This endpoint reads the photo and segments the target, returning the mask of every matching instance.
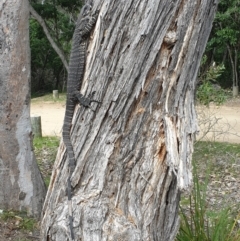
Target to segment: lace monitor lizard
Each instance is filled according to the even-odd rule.
[[[98,13],[92,15],[92,7],[89,3],[83,6],[83,7],[78,18],[75,30],[74,32],[72,46],[69,63],[69,68],[67,86],[67,97],[65,115],[62,135],[64,144],[65,144],[68,156],[69,162],[69,174],[67,182],[67,191],[69,211],[69,222],[71,239],[74,240],[73,223],[72,200],[71,201],[72,195],[71,177],[76,165],[76,161],[74,155],[73,147],[70,138],[70,133],[71,125],[75,107],[78,103],[84,107],[91,108],[91,103],[94,102],[100,103],[101,102],[92,99],[93,93],[87,97],[83,96],[80,92],[79,93],[84,75],[86,56],[86,52],[89,40],[90,33],[94,26],[96,22]]]

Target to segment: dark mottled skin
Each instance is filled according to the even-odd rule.
[[[63,130],[62,137],[63,135],[63,141],[66,147],[69,161],[69,174],[67,188],[67,192],[69,204],[69,222],[71,235],[71,239],[74,240],[73,225],[72,207],[71,200],[71,177],[76,165],[76,161],[74,155],[73,147],[70,138],[70,132],[73,115],[76,104],[80,103],[79,104],[85,107],[90,107],[91,102],[99,102],[86,97],[85,97],[79,92],[80,90],[84,74],[86,58],[86,52],[89,39],[90,33],[94,26],[97,18],[97,14],[91,16],[91,5],[86,4],[82,9],[77,22],[73,37],[72,47],[71,52],[69,64],[69,68],[67,86],[67,98]]]

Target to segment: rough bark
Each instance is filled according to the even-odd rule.
[[[44,183],[37,165],[32,146],[32,136],[30,120],[30,58],[28,26],[29,18],[29,6],[27,0],[3,0],[0,4],[0,97],[0,190],[0,208],[27,211],[29,215],[40,217],[42,207],[46,191]]]
[[[101,105],[94,104],[95,112],[81,107],[77,108],[72,128],[72,140],[77,161],[77,166],[73,174],[72,183],[74,190],[72,201],[73,205],[74,229],[76,240],[150,240],[173,241],[179,225],[178,208],[181,190],[190,188],[192,180],[191,163],[194,136],[198,129],[194,101],[194,92],[199,65],[210,31],[217,3],[213,0],[162,0],[131,0],[127,1],[109,0],[96,0],[93,7],[101,10],[89,47],[85,76],[81,92],[88,94],[96,90],[94,98],[103,101]],[[68,162],[66,158],[65,147],[61,144],[58,153],[43,210],[42,227],[42,240],[69,240],[68,209],[65,190],[68,174]]]

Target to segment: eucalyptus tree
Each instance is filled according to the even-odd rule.
[[[76,109],[71,131],[71,138],[77,163],[71,179],[72,191],[73,228],[75,240],[124,240],[173,241],[177,232],[179,224],[178,209],[181,191],[190,189],[192,183],[191,162],[195,134],[198,130],[194,101],[194,93],[199,65],[209,36],[218,1],[214,0],[171,0],[130,0],[126,1],[112,0],[95,0],[92,12],[99,11],[98,18],[89,43],[83,83],[80,92],[86,96],[96,91],[94,98],[102,104],[92,104],[95,111],[81,107]],[[66,192],[68,174],[68,162],[65,148],[62,142],[59,148],[42,214],[41,231],[41,240],[53,240],[62,241],[71,240],[69,224],[69,207]]]
[[[28,214],[39,218],[45,197],[46,189],[33,152],[32,141],[33,136],[32,134],[30,120],[30,60],[29,37],[29,6],[27,0],[16,1],[12,0],[5,0],[0,2],[0,97],[1,95],[0,104],[0,209],[10,209],[22,211],[27,211]]]

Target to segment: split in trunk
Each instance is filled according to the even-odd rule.
[[[101,10],[89,45],[86,69],[81,92],[87,95],[96,90],[95,98],[102,101],[102,105],[94,104],[95,112],[81,107],[76,109],[71,132],[73,146],[77,164],[71,180],[74,189],[72,198],[75,240],[158,240],[165,241],[174,240],[179,225],[178,208],[181,190],[190,188],[192,182],[191,163],[194,136],[198,129],[194,101],[194,92],[197,74],[201,59],[211,28],[210,28],[216,9],[216,0],[185,0],[165,1],[151,0],[146,1],[134,0],[125,1],[109,0],[95,0],[93,8]],[[68,174],[68,163],[65,148],[61,143],[57,156],[43,212],[42,227],[42,240],[50,240],[65,241],[70,239],[66,190]]]

